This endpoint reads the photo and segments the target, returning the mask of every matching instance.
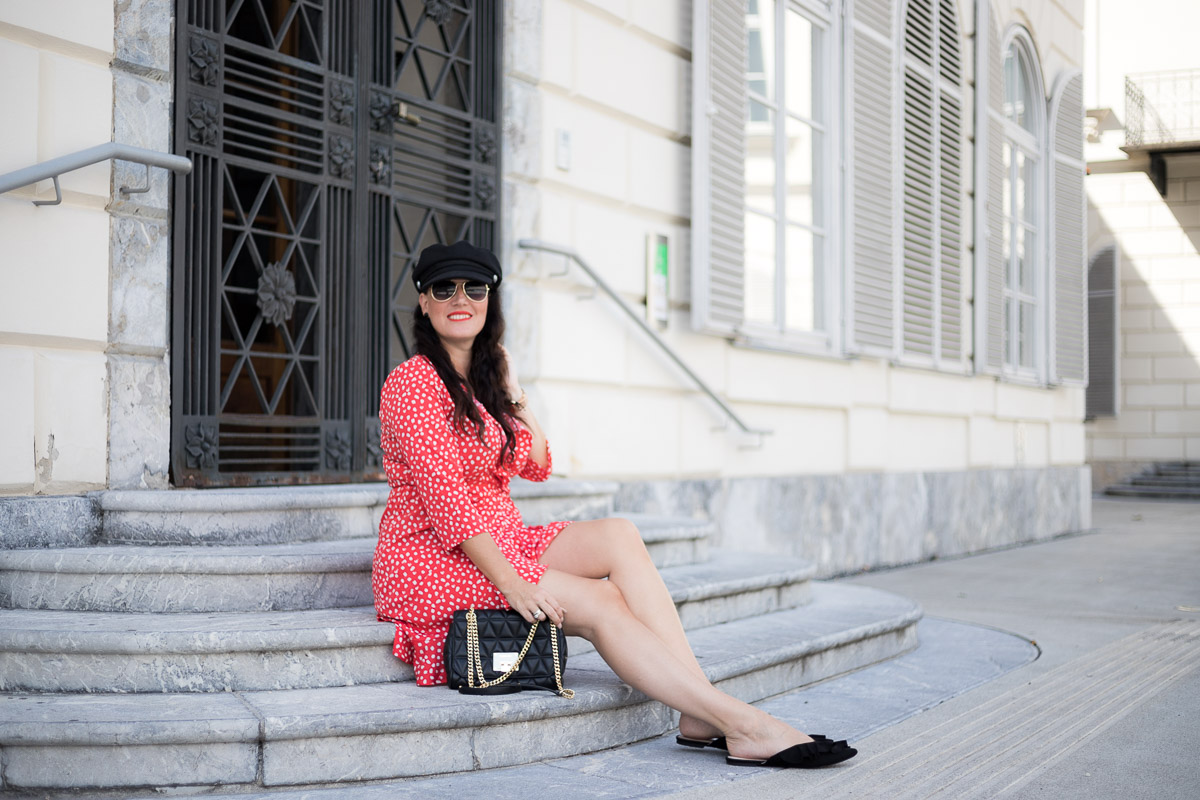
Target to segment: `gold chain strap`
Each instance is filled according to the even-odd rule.
[[[509,678],[520,666],[534,639],[539,623],[535,621],[513,666],[501,676],[490,681],[485,681],[479,646],[478,624],[475,611],[472,607],[467,614],[468,683],[471,688],[487,688],[501,683]],[[554,630],[550,633],[555,679],[559,696],[572,700],[575,695],[573,690],[565,689],[562,684],[557,634]],[[478,683],[475,681],[478,674]]]

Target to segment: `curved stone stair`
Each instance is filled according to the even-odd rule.
[[[621,683],[595,653],[571,657],[566,683],[577,692],[574,701],[536,692],[496,697],[464,696],[440,687],[420,688],[410,681],[332,688],[202,694],[81,695],[77,694],[7,695],[0,701],[0,739],[4,744],[6,788],[151,787],[218,784],[269,787],[401,777],[505,766],[598,750],[658,735],[676,725],[674,714]],[[818,585],[810,605],[688,632],[709,677],[725,690],[750,702],[892,657],[915,646],[919,607],[892,594],[855,587]]]
[[[501,766],[601,749],[660,734],[675,724],[672,713],[621,683],[586,642],[572,638],[566,683],[578,693],[574,701],[537,693],[482,698],[414,685],[411,669],[390,655],[393,625],[377,622],[369,605],[373,531],[387,493],[377,486],[100,494],[103,523],[93,547],[0,551],[0,784],[5,790],[138,792],[173,787],[316,785]],[[635,516],[708,675],[730,692],[752,701],[894,656],[914,646],[919,609],[906,600],[872,590],[809,584],[814,571],[806,561],[709,549],[710,522]],[[612,485],[552,480],[513,488],[523,514],[529,522],[611,514]]]
[[[294,611],[150,614],[17,608],[0,610],[0,691],[67,692],[209,692],[309,688],[412,680],[412,670],[390,654],[394,625],[378,622],[372,608],[317,608]],[[665,568],[662,572],[686,627],[708,626],[756,614],[796,607],[807,602],[813,567],[802,561],[729,552],[720,554],[709,563]]]
[[[370,575],[375,536],[256,545],[163,546],[137,545],[31,550],[0,550],[0,607],[146,613],[272,611],[359,606],[373,604]],[[638,524],[652,558],[660,568],[696,563],[707,558],[707,538],[714,526],[708,521],[627,515]]]

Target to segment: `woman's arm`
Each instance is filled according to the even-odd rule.
[[[544,470],[548,465],[548,450],[546,436],[528,404],[525,394],[519,383],[511,358],[505,348],[501,347],[507,364],[509,407],[511,413],[532,435],[532,446],[528,457]]]
[[[483,534],[469,538],[460,544],[461,549],[482,573],[503,593],[511,608],[521,614],[528,623],[534,621],[533,613],[540,610],[554,624],[561,628],[565,611],[552,596],[538,584],[530,584],[513,568],[490,535]]]

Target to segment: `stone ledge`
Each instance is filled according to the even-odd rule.
[[[30,610],[0,610],[0,654],[30,653],[132,655],[167,655],[257,653],[267,650],[331,649],[391,643],[393,628],[389,623],[378,622],[371,607],[276,612],[176,614],[140,614]]]
[[[386,503],[388,492],[387,483],[366,483],[313,486],[287,486],[220,489],[175,489],[162,491],[110,490],[96,493],[97,504],[105,512],[179,513],[188,512],[223,513],[370,507]]]
[[[370,571],[375,538],[361,538],[273,545],[239,545],[204,547],[169,546],[108,546],[52,550],[16,550],[0,552],[0,571],[31,571],[73,574],[105,575],[130,573],[139,575],[160,574],[182,575],[189,574],[241,575],[271,573],[353,572]]]
[[[714,549],[708,562],[675,568],[663,575],[676,604],[807,582],[815,575],[815,566],[807,561],[791,557],[776,557],[728,550]]]

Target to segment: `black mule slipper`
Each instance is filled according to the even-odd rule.
[[[799,768],[806,769],[824,767],[850,759],[857,754],[857,750],[849,746],[842,741],[834,742],[827,740],[816,740],[796,745],[777,753],[766,760],[739,758],[726,755],[727,764],[737,766]]]
[[[677,744],[689,747],[698,748],[710,747],[722,750],[728,750],[726,737],[722,736],[711,739],[695,739],[676,735],[676,742]],[[825,736],[821,734],[808,734],[814,741],[831,741]],[[841,744],[845,744],[844,740]]]

